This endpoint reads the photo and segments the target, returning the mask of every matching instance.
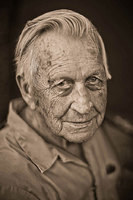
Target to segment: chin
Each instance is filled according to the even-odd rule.
[[[98,127],[96,122],[96,118],[93,118],[92,120],[86,123],[71,123],[65,122],[63,125],[63,127],[59,135],[65,138],[67,141],[75,143],[81,143],[86,141],[90,139],[95,133]]]
[[[94,133],[95,132],[84,132],[80,133],[70,133],[66,134],[63,136],[67,141],[75,143],[82,143],[88,140],[92,137],[93,137]]]

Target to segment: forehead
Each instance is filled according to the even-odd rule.
[[[96,70],[97,68],[99,71],[99,66],[103,65],[102,64],[102,60],[101,56],[100,51],[97,44],[94,43],[92,39],[88,37],[78,38],[74,38],[70,36],[64,36],[60,34],[56,34],[55,32],[49,32],[46,34],[41,36],[36,43],[35,49],[36,55],[36,59],[38,59],[40,63],[39,64],[47,73],[54,74],[58,71],[58,73],[62,73],[63,71],[72,72],[70,71],[80,70],[84,71],[85,74],[89,69],[90,73]]]
[[[43,54],[41,54],[42,57],[44,52],[45,53],[51,52],[51,54],[56,56],[56,52],[58,55],[58,52],[64,52],[69,54],[71,50],[71,54],[72,52],[72,50],[74,49],[77,51],[73,51],[74,54],[74,52],[78,53],[78,50],[87,50],[89,54],[93,53],[98,54],[100,49],[98,41],[94,41],[91,37],[90,35],[81,37],[76,37],[69,35],[64,35],[60,33],[56,33],[55,31],[50,31],[43,34],[37,39],[37,40],[35,44],[36,50]],[[84,52],[85,54],[85,51]]]

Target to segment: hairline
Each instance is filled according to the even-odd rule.
[[[65,35],[71,35],[72,38],[78,38],[85,37],[87,40],[87,37],[90,37],[90,34],[84,31],[82,35],[76,35],[76,36],[72,34],[68,31],[63,30],[63,32],[61,32],[62,30],[62,28],[58,26],[59,27],[53,27],[47,26],[47,29],[45,30],[46,27],[42,27],[42,30],[41,28],[39,33],[38,31],[37,33],[34,37],[32,42],[27,46],[24,47],[23,50],[22,54],[21,54],[17,57],[20,59],[18,64],[17,62],[17,68],[16,76],[22,74],[22,73],[26,73],[26,70],[24,66],[24,64],[29,59],[30,64],[28,65],[30,66],[28,70],[27,71],[30,76],[32,76],[32,70],[35,71],[35,66],[34,66],[31,66],[32,60],[31,60],[34,55],[33,54],[33,50],[34,44],[41,36],[43,34],[47,33],[51,31],[54,32],[58,30],[58,32],[62,33],[63,36],[65,32]],[[97,46],[102,50],[102,58],[103,62],[105,60],[104,67],[105,69],[107,79],[110,79],[111,77],[111,76],[108,70],[108,66],[106,66],[105,65],[107,65],[107,58],[104,45],[102,39],[100,35],[93,25],[88,19],[81,15],[77,13],[76,14],[77,16],[81,16],[86,20],[86,24],[88,22],[89,25],[88,25],[90,29],[93,28],[94,28],[94,34],[96,34],[98,38],[98,41],[94,43],[96,44],[94,45],[98,45],[98,42],[100,42],[101,47]],[[16,51],[19,49],[20,49],[21,44],[22,46],[23,38],[21,36],[23,36],[23,32],[25,31],[26,27],[25,27],[20,37],[21,42],[19,41],[17,47],[18,49]],[[25,47],[25,52],[24,54],[24,49]],[[26,61],[23,63],[22,61]],[[18,66],[20,64],[21,67]],[[37,66],[37,63],[33,63],[36,64]],[[33,22],[35,20],[34,18]],[[32,22],[31,20],[30,24]],[[28,58],[25,57],[29,56],[28,57]],[[33,78],[31,77],[30,77],[31,79]],[[34,67],[34,70],[33,69],[33,67]],[[34,28],[33,26],[32,28]],[[18,60],[16,61],[18,62]],[[23,66],[21,66],[22,64]],[[73,14],[73,11],[72,12]]]

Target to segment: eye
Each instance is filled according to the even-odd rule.
[[[60,82],[55,86],[61,89],[69,89],[72,85],[72,83],[68,80],[64,80]]]
[[[88,77],[85,83],[86,87],[87,87],[92,90],[97,90],[101,89],[102,85],[102,80],[101,80],[95,76],[92,76]]]
[[[92,85],[99,83],[100,81],[100,79],[96,78],[98,77],[92,76],[88,78],[86,82],[90,84],[94,84]]]
[[[56,80],[52,86],[52,89],[55,94],[63,96],[66,96],[70,94],[73,88],[73,82],[74,84],[73,80],[69,79],[63,79],[61,80]]]
[[[89,83],[94,84],[99,80],[95,77],[90,77],[88,81]]]

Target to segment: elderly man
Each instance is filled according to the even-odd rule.
[[[0,137],[0,200],[38,200],[113,200],[133,198],[132,191],[132,172],[130,168],[133,164],[131,152],[132,142],[131,137],[124,128],[120,129],[114,122],[108,119],[103,121],[106,109],[107,93],[107,79],[111,78],[108,68],[106,54],[103,42],[99,34],[90,21],[83,16],[75,12],[68,10],[57,10],[45,14],[27,23],[20,36],[16,49],[16,57],[15,57],[17,68],[16,73],[16,77],[23,99],[18,99],[11,102],[7,123],[1,132]],[[120,167],[124,165],[124,169]],[[127,150],[127,145],[130,150]]]

